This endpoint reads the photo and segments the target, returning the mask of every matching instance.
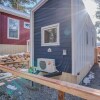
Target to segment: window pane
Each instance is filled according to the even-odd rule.
[[[88,46],[88,32],[86,32],[86,42]]]
[[[30,29],[30,24],[26,22],[24,22],[24,28]]]
[[[44,33],[44,42],[47,43],[52,43],[57,42],[57,29],[56,28],[52,28],[52,29],[45,30]]]
[[[13,19],[9,19],[9,37],[12,38],[18,38],[18,30],[19,22],[18,21]]]

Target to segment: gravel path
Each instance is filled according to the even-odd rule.
[[[95,64],[97,65],[93,66],[93,68],[91,70],[92,73],[93,71],[94,75],[95,78],[91,80],[91,83],[89,84],[87,86],[95,89],[100,89],[100,65]],[[83,84],[83,83],[81,84],[85,86],[86,86],[86,85]]]

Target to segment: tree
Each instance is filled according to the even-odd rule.
[[[6,6],[14,8],[21,11],[26,12],[26,10],[30,10],[31,8],[32,7],[29,8],[25,6],[25,4],[29,5],[27,4],[33,4],[34,6],[34,3],[37,4],[37,0],[0,0],[0,4],[5,5],[6,3]]]

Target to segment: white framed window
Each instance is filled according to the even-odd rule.
[[[30,29],[30,23],[26,22],[24,22],[24,28],[29,29]]]
[[[59,29],[59,23],[55,24],[47,26],[41,28],[41,46],[53,46],[60,45],[60,39],[59,34],[60,36],[59,32],[60,34]]]
[[[8,31],[7,38],[10,39],[19,39],[19,20],[11,18],[8,18]]]

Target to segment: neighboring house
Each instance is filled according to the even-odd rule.
[[[85,9],[85,7],[82,1],[83,0],[41,0],[41,1],[31,12],[31,66],[37,66],[37,69],[46,71],[50,72],[49,71],[53,72],[55,70],[51,68],[50,67],[46,70],[45,69],[47,66],[51,64],[51,62],[45,63],[46,59],[44,58],[50,59],[54,59],[56,67],[58,71],[63,72],[62,74],[62,78],[61,80],[64,80],[76,83],[79,83],[89,71],[93,65],[94,63],[95,56],[94,55],[96,44],[96,33],[95,28],[88,14]],[[41,60],[41,62],[38,61]],[[53,66],[52,66],[51,67],[55,67]],[[64,78],[65,76],[65,79],[63,79]]]
[[[27,14],[21,12],[17,10],[2,6],[1,4],[0,6],[0,55],[7,54],[17,53],[22,52],[26,52],[27,50],[27,40],[29,40],[30,36],[30,16]]]

